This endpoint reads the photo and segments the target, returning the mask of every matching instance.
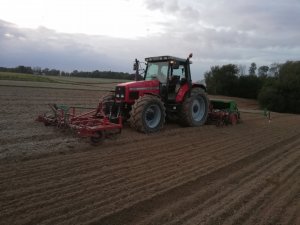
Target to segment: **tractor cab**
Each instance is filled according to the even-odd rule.
[[[185,85],[188,87],[184,89],[189,89],[188,81],[191,82],[189,70],[189,63],[190,63],[189,59],[183,59],[171,56],[160,56],[158,57],[152,57],[146,58],[147,66],[145,72],[144,79],[145,81],[154,80],[158,80],[160,84],[160,95],[165,101],[176,102],[176,98],[177,94],[179,93],[179,89]],[[177,99],[178,101],[182,99]]]

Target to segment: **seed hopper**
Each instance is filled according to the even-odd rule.
[[[238,123],[240,120],[240,113],[237,106],[236,102],[232,100],[214,100],[210,99],[210,105],[209,110],[207,123],[214,124],[216,124],[216,126],[222,126],[230,124],[234,125]]]

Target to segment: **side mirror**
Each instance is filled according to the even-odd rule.
[[[192,62],[189,60],[192,58],[193,54],[191,53],[190,53],[187,59],[187,63],[188,61],[191,65]]]

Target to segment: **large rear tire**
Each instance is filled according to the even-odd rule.
[[[193,95],[202,94],[207,96],[207,95],[204,89],[200,87],[193,87],[191,91],[191,95]]]
[[[144,95],[139,98],[132,107],[132,109],[130,113],[130,125],[137,130],[144,133],[151,133],[160,131],[163,127],[164,123],[165,123],[166,111],[165,107],[162,101],[157,96],[149,95]]]
[[[209,102],[209,101],[205,92],[203,91],[199,91],[195,92],[192,92],[191,96],[190,97],[186,97],[182,105],[180,113],[181,124],[185,126],[188,126],[195,127],[203,125],[206,121],[208,116]]]

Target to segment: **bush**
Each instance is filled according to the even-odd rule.
[[[246,98],[257,99],[258,94],[262,87],[263,83],[263,82],[262,78],[260,78],[254,75],[251,75],[247,76],[243,76],[239,77],[237,84],[235,88],[235,96],[238,97]]]
[[[222,95],[233,96],[234,94],[235,89],[237,81],[237,76],[238,70],[237,66],[232,64],[227,64],[229,65],[224,65],[221,67],[217,66],[211,67],[211,70],[205,73],[205,81],[207,85],[207,89],[209,94],[218,94]]]
[[[286,107],[286,103],[284,97],[277,92],[276,88],[272,87],[263,87],[258,96],[258,99],[261,106],[269,110],[280,112],[284,112]]]
[[[279,74],[277,77],[270,79],[265,82],[263,87],[260,92],[258,98],[259,102],[262,107],[266,107],[267,109],[279,112],[300,113],[300,91],[299,93],[300,87],[300,61],[292,62],[288,61],[280,67]]]

